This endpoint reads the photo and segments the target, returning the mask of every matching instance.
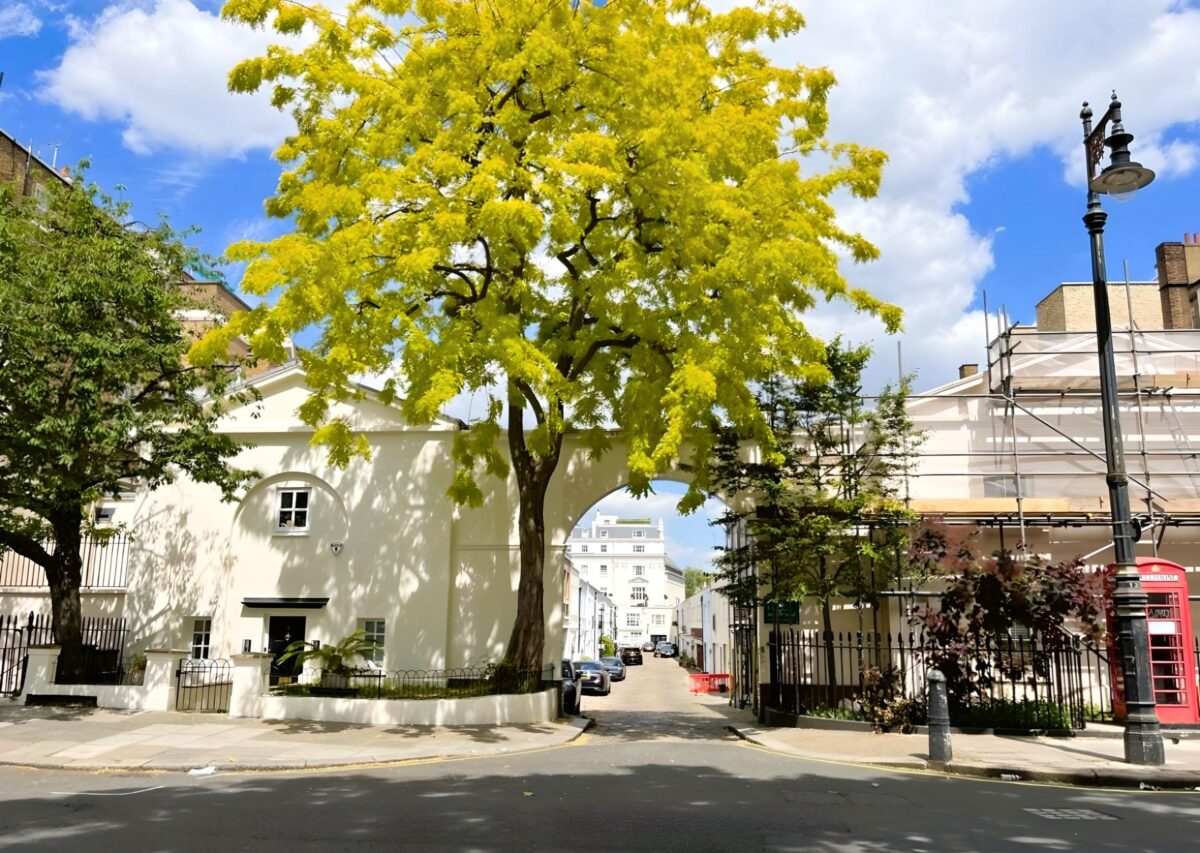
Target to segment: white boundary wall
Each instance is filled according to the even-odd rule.
[[[271,696],[261,696],[257,716],[267,719],[299,719],[312,721],[380,725],[463,726],[536,724],[555,720],[557,690],[549,689],[537,693],[512,695],[494,695],[448,700],[404,700]]]

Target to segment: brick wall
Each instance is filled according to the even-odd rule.
[[[1092,284],[1062,284],[1037,305],[1037,327],[1044,331],[1094,331],[1096,327]],[[1158,284],[1142,282],[1129,285],[1129,300],[1132,304],[1134,321],[1139,329],[1164,329],[1161,299]],[[1125,284],[1109,284],[1108,290],[1112,322],[1115,327],[1128,328],[1129,314]]]

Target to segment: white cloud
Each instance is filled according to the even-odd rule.
[[[159,0],[153,6],[113,5],[91,22],[73,21],[69,29],[70,43],[57,68],[43,73],[43,96],[65,110],[77,113],[89,120],[108,119],[122,124],[124,145],[140,154],[170,148],[205,156],[238,156],[251,149],[274,148],[293,127],[291,118],[271,108],[264,93],[251,96],[228,93],[226,74],[239,60],[259,54],[280,35],[226,22],[184,0]]]
[[[36,35],[42,27],[42,23],[31,7],[23,3],[16,3],[0,10],[0,39],[15,37],[28,37]]]
[[[844,267],[848,278],[905,308],[904,368],[918,370],[920,388],[951,379],[958,364],[983,358],[983,319],[973,306],[981,279],[993,265],[991,234],[978,233],[957,209],[969,198],[968,181],[974,173],[1002,159],[1048,148],[1063,160],[1063,177],[1070,185],[1083,186],[1079,106],[1088,97],[1099,117],[1114,85],[1119,86],[1127,125],[1136,134],[1135,157],[1167,180],[1194,174],[1200,157],[1193,123],[1200,119],[1200,68],[1194,61],[1194,46],[1200,37],[1200,12],[1174,0],[1127,2],[1009,0],[950,4],[936,0],[912,0],[901,7],[885,0],[832,3],[794,1],[809,22],[806,31],[766,49],[778,63],[831,67],[840,83],[830,96],[830,138],[876,145],[891,155],[880,196],[876,200],[838,204],[842,222],[875,242],[883,253],[878,263]],[[877,323],[844,310],[821,310],[809,322],[823,335],[841,331],[854,341],[872,341],[878,354],[870,378],[876,383],[896,376],[895,346]],[[732,7],[734,0],[711,0],[714,7]]]

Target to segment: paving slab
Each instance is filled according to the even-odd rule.
[[[1001,736],[990,734],[957,734],[952,736],[953,761],[943,764],[929,761],[927,736],[797,728],[766,728],[757,724],[733,723],[729,728],[745,740],[772,750],[809,759],[847,762],[893,768],[926,770],[1015,781],[1044,781],[1078,785],[1172,789],[1200,789],[1200,745],[1193,741],[1165,742],[1166,764],[1161,767],[1145,767],[1126,764],[1123,759],[1123,744],[1119,739]]]
[[[585,719],[530,726],[406,727],[263,720],[171,712],[118,712],[102,709],[30,707],[0,704],[0,764],[88,770],[132,768],[183,771],[207,767],[271,770],[345,766],[464,755],[504,754],[561,745],[577,738],[589,722]]]

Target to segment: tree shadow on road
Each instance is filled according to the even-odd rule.
[[[72,850],[171,851],[253,850],[257,853],[309,853],[340,850],[440,851],[611,850],[702,853],[709,851],[904,851],[908,853],[1042,849],[1058,851],[1164,850],[1200,813],[1181,798],[1169,817],[1150,814],[1163,801],[1126,797],[1146,804],[1144,821],[1122,820],[1100,823],[1050,821],[1026,811],[1029,805],[1117,810],[1099,793],[911,776],[785,761],[760,751],[718,747],[703,756],[649,743],[633,764],[590,762],[590,773],[578,772],[586,757],[607,758],[603,747],[568,748],[540,754],[535,761],[512,756],[459,763],[323,776],[303,775],[217,776],[201,781],[180,777],[112,779],[55,778],[54,786],[76,789],[77,793],[8,798],[0,812],[0,846],[35,853]],[[737,765],[737,772],[721,768],[722,758]]]

